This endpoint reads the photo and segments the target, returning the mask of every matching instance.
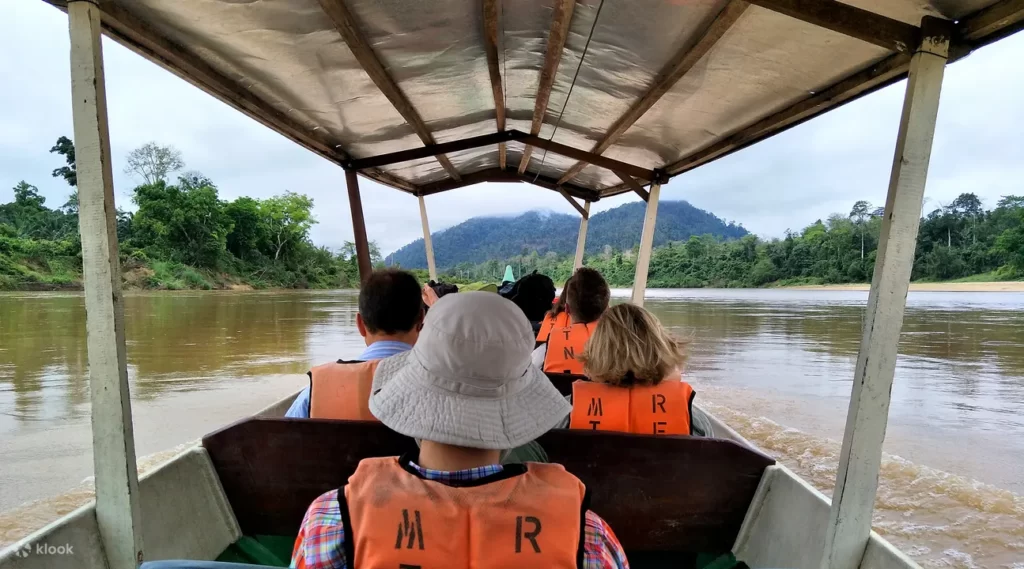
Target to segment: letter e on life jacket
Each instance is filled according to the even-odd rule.
[[[584,536],[581,522],[585,509],[585,486],[558,464],[507,465],[502,473],[480,484],[454,487],[435,481],[423,479],[404,457],[363,459],[339,496],[344,496],[342,507],[347,509],[346,545],[351,547],[355,567],[361,569],[395,569],[399,567],[474,567],[482,569],[515,569],[525,567],[546,567],[569,569],[577,566],[577,554]]]

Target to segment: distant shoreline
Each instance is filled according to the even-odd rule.
[[[910,283],[910,291],[951,292],[1024,292],[1024,281],[1003,281],[999,282],[980,282]],[[851,284],[816,285],[798,285],[778,287],[784,289],[826,291],[832,290],[845,291],[867,291],[871,288],[869,283],[853,283]]]

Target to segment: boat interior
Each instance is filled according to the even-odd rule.
[[[418,198],[430,276],[436,278],[424,197],[484,182],[524,182],[560,193],[582,216],[576,263],[580,265],[591,203],[631,191],[647,203],[632,300],[642,305],[661,185],[672,179],[909,76],[878,254],[837,480],[835,503],[719,423],[714,428],[724,439],[553,431],[540,440],[551,461],[563,464],[591,488],[593,509],[611,523],[635,567],[770,567],[862,569],[916,567],[912,561],[870,530],[888,403],[942,79],[946,64],[1024,28],[1022,0],[542,0],[527,3],[498,0],[280,0],[253,2],[218,0],[44,0],[69,14],[72,87],[87,312],[97,500],[0,552],[0,569],[64,568],[60,559],[21,553],[35,543],[63,543],[75,547],[74,567],[85,569],[131,569],[143,560],[180,559],[233,561],[274,566],[285,565],[306,506],[318,495],[342,485],[360,459],[415,449],[415,443],[375,423],[280,419],[291,398],[208,436],[197,446],[139,478],[135,462],[106,110],[101,33],[345,170],[360,275],[372,270],[359,186],[360,176]],[[564,394],[574,378],[552,379]]]

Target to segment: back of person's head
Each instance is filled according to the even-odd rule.
[[[594,269],[584,267],[577,270],[565,285],[565,301],[570,315],[574,323],[590,323],[598,320],[607,309],[610,301],[610,290],[608,284],[599,272]]]
[[[681,370],[686,361],[685,342],[672,336],[650,312],[633,304],[619,304],[607,310],[601,318],[578,359],[583,362],[584,372],[591,380],[627,387],[633,385],[655,385],[674,372]]]
[[[529,321],[534,322],[543,320],[545,314],[551,309],[555,294],[555,286],[551,278],[546,275],[534,272],[520,278],[509,292],[507,297],[521,309]]]
[[[421,288],[417,280],[411,273],[395,269],[373,271],[361,287],[359,295],[359,313],[368,333],[391,335],[411,331],[419,325],[423,318],[423,309]]]

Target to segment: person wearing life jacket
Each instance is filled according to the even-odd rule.
[[[383,360],[378,370],[380,389],[371,396],[369,409],[387,428],[420,441],[419,451],[402,456],[363,459],[347,483],[316,498],[307,510],[293,548],[291,567],[302,569],[397,569],[401,567],[503,568],[518,567],[625,569],[629,566],[621,546],[608,524],[589,508],[585,484],[558,464],[531,463],[499,465],[500,455],[545,433],[570,414],[570,406],[529,358],[535,337],[527,319],[513,303],[490,292],[469,292],[442,297],[427,314],[420,338],[411,351]]]
[[[610,290],[607,283],[598,271],[584,267],[577,270],[566,283],[564,289],[566,311],[568,315],[568,323],[564,319],[561,326],[552,326],[543,345],[536,348],[532,356],[532,361],[547,373],[579,375],[583,373],[582,364],[577,357],[582,352],[600,317],[607,310],[610,299]],[[538,342],[542,338],[538,334]]]
[[[374,271],[361,286],[355,325],[367,346],[355,361],[339,360],[314,367],[308,372],[310,386],[301,391],[284,416],[293,418],[322,418],[360,420],[374,420],[368,409],[368,402],[375,369],[379,360],[411,349],[417,339],[424,315],[421,289],[414,275],[404,271],[390,269]]]
[[[545,315],[550,308],[556,296],[554,282],[550,277],[534,270],[513,283],[504,283],[498,291],[499,295],[510,300],[520,308],[531,323],[535,334],[540,327]]]
[[[568,428],[652,435],[711,435],[710,423],[702,412],[698,418],[692,404],[695,396],[693,387],[682,379],[681,372],[686,360],[685,342],[674,338],[649,311],[631,304],[620,304],[606,311],[579,357],[585,374],[590,381],[574,381],[572,396],[573,407]]]
[[[535,341],[535,348],[540,346],[546,343],[552,330],[556,327],[564,327],[569,325],[570,318],[566,306],[566,299],[568,288],[568,279],[559,296],[553,300],[551,309],[547,312],[540,324]]]

